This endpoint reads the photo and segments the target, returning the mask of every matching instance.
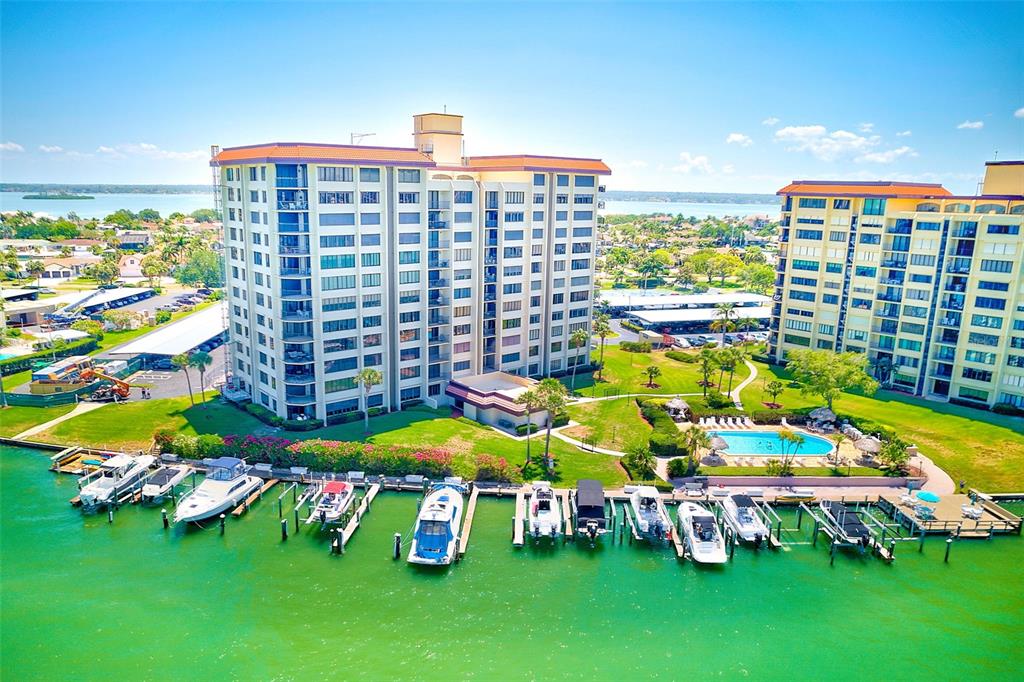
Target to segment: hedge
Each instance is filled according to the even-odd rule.
[[[33,353],[0,360],[0,376],[4,376],[27,370],[32,369],[36,361],[43,360],[49,360],[55,357],[62,358],[78,355],[85,355],[97,349],[99,344],[96,339],[88,338],[70,342],[58,348],[48,349]]]
[[[621,326],[626,329],[628,329],[637,333],[644,331],[643,327],[635,323],[625,320],[621,322]]]
[[[652,349],[651,343],[646,341],[640,342],[624,341],[619,344],[619,346],[622,350],[627,352],[644,353],[650,353]]]
[[[991,412],[998,414],[1013,416],[1024,416],[1024,409],[1021,408],[1011,403],[997,403],[992,406]]]
[[[673,457],[681,454],[678,445],[679,429],[674,421],[663,408],[665,400],[642,399],[637,397],[636,402],[641,412],[642,417],[650,424],[653,429],[649,437],[649,445],[652,452],[655,456],[668,457]]]
[[[286,419],[277,415],[270,410],[262,406],[255,403],[249,403],[244,406],[245,411],[262,422],[271,426],[279,427],[289,431],[310,431],[320,428],[324,425],[322,420],[317,419],[295,420]]]
[[[642,486],[651,486],[656,488],[660,492],[671,492],[675,489],[674,485],[666,481],[659,479],[652,480],[630,481],[629,485]]]
[[[696,355],[673,350],[665,351],[665,356],[673,360],[689,364],[696,363],[697,359]]]

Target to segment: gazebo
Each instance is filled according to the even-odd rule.
[[[664,408],[675,421],[681,421],[685,418],[689,408],[688,403],[680,398],[676,397],[665,403]]]

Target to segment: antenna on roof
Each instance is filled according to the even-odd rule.
[[[447,108],[445,103],[443,106],[443,113],[447,114]]]
[[[998,154],[999,152],[997,148],[996,150],[995,148],[994,153],[993,161],[997,161],[998,159]]]
[[[359,141],[367,137],[374,136],[376,133],[350,133],[350,144],[355,145]]]

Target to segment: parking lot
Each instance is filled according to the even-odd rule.
[[[175,397],[188,395],[188,383],[184,371],[176,369],[146,369],[133,375],[127,380],[134,385],[144,385],[148,388],[153,399]],[[214,362],[205,371],[205,385],[208,391],[210,386],[223,380],[226,360],[226,344],[209,352]],[[193,394],[199,396],[199,372],[189,368],[188,372]],[[142,398],[139,389],[133,389],[131,399],[136,400]]]
[[[698,348],[711,343],[721,346],[723,339],[721,333],[707,333],[705,334],[677,334],[673,335],[679,345],[685,348],[689,347]],[[726,347],[744,341],[762,342],[768,340],[768,332],[762,331],[754,332],[726,333],[724,339]]]

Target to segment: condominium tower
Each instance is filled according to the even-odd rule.
[[[779,259],[772,315],[771,356],[781,361],[789,350],[808,348],[867,353],[875,375],[895,388],[928,398],[982,405],[1009,403],[1024,408],[1024,241],[1021,234],[1024,221],[1024,161],[988,162],[980,195],[957,197],[939,185],[910,183],[796,181],[777,192],[783,197]]]
[[[593,302],[595,229],[601,177],[611,171],[597,159],[521,155],[464,157],[461,116],[431,113],[414,116],[414,148],[399,148],[328,144],[274,143],[213,150],[212,164],[217,170],[225,234],[232,384],[281,417],[331,420],[364,408],[355,375],[366,366],[379,369],[385,381],[371,390],[367,407],[394,410],[411,403],[444,404],[447,380],[496,370],[532,377],[564,372],[572,363],[587,363],[588,348],[570,348],[569,337],[575,329],[589,329]]]

